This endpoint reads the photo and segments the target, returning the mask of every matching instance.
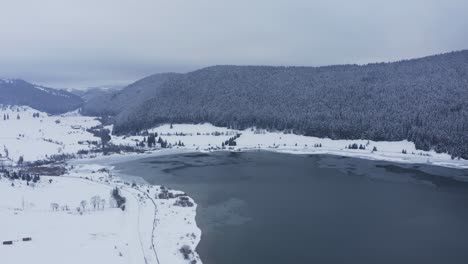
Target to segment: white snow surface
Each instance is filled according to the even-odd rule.
[[[43,160],[48,156],[59,154],[72,154],[77,152],[82,149],[88,150],[93,147],[87,143],[79,144],[79,142],[96,141],[100,139],[95,137],[85,129],[101,124],[94,117],[85,117],[75,113],[59,116],[49,116],[47,113],[41,112],[26,106],[0,106],[0,155],[5,158],[8,152],[8,158],[16,162],[22,155],[25,161]],[[33,113],[39,113],[39,118],[33,118]],[[9,116],[9,119],[4,120],[4,116]]]
[[[50,88],[45,87],[36,85],[34,85],[34,88],[38,89],[44,92],[51,94],[55,96],[59,96],[69,98],[70,96],[66,94],[59,92],[59,90],[57,90]]]
[[[200,240],[201,232],[195,222],[196,204],[192,207],[182,207],[173,205],[176,199],[157,199],[153,198],[161,191],[160,186],[139,185],[133,186],[124,183],[118,178],[112,177],[109,171],[98,165],[78,165],[64,177],[41,177],[41,181],[33,187],[20,180],[11,181],[0,177],[0,218],[0,242],[13,240],[13,245],[0,245],[0,254],[2,263],[16,264],[43,263],[55,264],[62,263],[80,264],[87,263],[126,263],[130,264],[173,263],[187,263],[191,260],[201,261],[195,251],[189,255],[190,260],[185,259],[178,249],[187,244],[193,251]],[[110,192],[116,185],[121,189],[121,194],[127,199],[125,211],[110,206]],[[106,200],[104,208],[94,209],[89,199],[97,195]],[[88,202],[83,214],[76,211],[83,199]],[[51,203],[59,204],[59,210],[52,210]],[[31,237],[31,241],[21,241],[26,237]],[[62,210],[66,205],[70,210]]]

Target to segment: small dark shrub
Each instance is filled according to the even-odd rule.
[[[182,246],[180,250],[179,250],[184,257],[184,259],[189,259],[189,258],[192,253],[192,251],[189,246],[185,245],[183,246]]]

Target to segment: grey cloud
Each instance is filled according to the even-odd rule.
[[[183,72],[214,64],[310,65],[310,66],[397,60],[468,48],[468,17],[466,13],[468,2],[461,0],[438,1],[434,0],[363,0],[359,1],[331,0],[312,1],[260,0],[217,1],[213,0],[102,0],[98,1],[92,0],[19,0],[1,2],[0,31],[0,77],[21,77],[33,82],[60,87],[76,87],[126,83],[156,72],[176,71]]]

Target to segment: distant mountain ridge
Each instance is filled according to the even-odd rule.
[[[82,110],[86,115],[103,116],[108,115],[113,116],[117,115],[125,109],[136,108],[150,98],[154,97],[157,93],[159,86],[168,81],[180,76],[180,74],[174,73],[163,73],[161,74],[155,74],[137,81],[118,91],[110,92],[103,92],[97,96],[88,99],[84,105]]]
[[[60,90],[32,84],[20,79],[0,79],[0,104],[5,105],[22,105],[29,106],[35,109],[52,114],[58,114],[74,110],[78,108],[83,104],[83,100],[78,96],[64,90]]]
[[[216,125],[241,129],[254,126],[274,130],[288,131],[299,134],[337,139],[367,139],[379,141],[397,141],[407,139],[414,142],[419,149],[451,153],[455,157],[468,158],[468,50],[421,58],[390,63],[379,63],[364,65],[346,65],[319,67],[224,66],[214,66],[183,74],[174,75],[169,78],[148,77],[129,86],[122,91],[129,95],[136,94],[140,91],[151,91],[133,103],[125,104],[125,100],[117,100],[119,107],[106,109],[107,104],[99,105],[100,112],[115,115],[114,133],[132,133],[164,123],[199,123],[208,122]],[[88,102],[83,109],[92,109],[100,102]],[[121,97],[118,93],[109,97]]]
[[[116,92],[124,88],[124,86],[102,86],[98,87],[90,87],[86,89],[67,89],[67,91],[78,96],[82,98],[84,102],[87,102],[96,98],[100,98],[101,97],[105,98],[106,95],[111,95]]]

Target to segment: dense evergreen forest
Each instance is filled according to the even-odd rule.
[[[215,125],[242,129],[253,126],[274,130],[288,130],[294,133],[335,139],[408,140],[415,142],[418,148],[426,150],[433,149],[440,152],[449,152],[454,157],[468,158],[468,50],[418,59],[389,63],[381,63],[365,65],[348,65],[321,67],[217,66],[210,67],[170,78],[153,86],[149,81],[136,88],[152,90],[152,95],[139,104],[123,108],[115,115],[115,133],[131,133],[163,123],[194,123],[209,122]]]

